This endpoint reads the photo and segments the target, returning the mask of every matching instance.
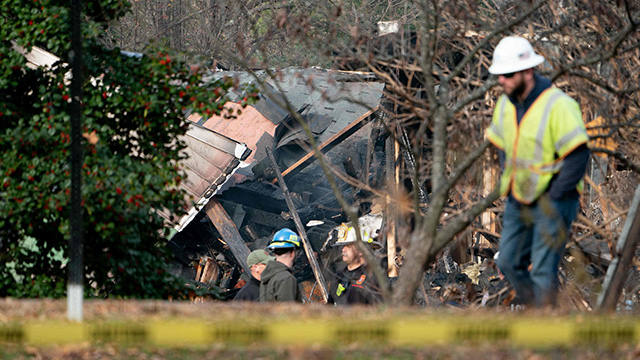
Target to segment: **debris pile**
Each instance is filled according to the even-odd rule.
[[[325,156],[341,193],[357,208],[362,220],[372,216],[381,220],[366,229],[383,245],[375,254],[380,266],[390,275],[391,286],[402,261],[401,247],[388,238],[384,203],[369,190],[384,187],[386,165],[390,158],[385,152],[390,137],[375,119],[385,104],[384,85],[370,74],[309,69],[286,69],[274,77],[259,71],[254,78],[249,73],[227,72],[213,73],[213,77],[232,76],[240,83],[253,82],[265,86],[258,102],[243,109],[231,118],[221,116],[205,117],[195,112],[187,117],[192,123],[187,139],[189,159],[186,163],[188,178],[183,184],[195,199],[195,205],[179,223],[168,245],[176,256],[171,271],[182,276],[197,286],[215,288],[218,299],[231,299],[248,279],[246,257],[252,250],[265,248],[272,235],[281,228],[304,228],[312,253],[299,252],[293,271],[309,301],[319,302],[324,298],[310,258],[317,259],[317,269],[328,283],[332,281],[340,262],[340,251],[330,246],[338,226],[348,222],[316,157],[316,150]],[[486,307],[506,305],[514,298],[514,293],[495,266],[494,256],[498,249],[501,208],[487,211],[467,234],[468,240],[447,248],[436,263],[427,270],[414,302],[421,306]],[[561,279],[573,304],[580,309],[591,310],[596,303],[597,287],[611,263],[613,246],[602,248],[602,225],[592,222],[593,214],[587,213],[574,228],[575,238],[568,246],[568,254],[562,266]],[[624,285],[624,299],[636,301],[640,288],[637,280]],[[229,106],[239,110],[241,99],[233,97]],[[421,202],[428,202],[428,189],[421,189]],[[300,125],[299,118],[309,125],[307,129]],[[288,190],[283,192],[279,174]]]

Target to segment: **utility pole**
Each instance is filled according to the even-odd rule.
[[[71,24],[71,50],[69,58],[72,70],[71,91],[71,185],[70,220],[71,232],[69,246],[68,282],[67,291],[67,312],[69,320],[82,321],[83,313],[83,245],[82,214],[82,177],[81,173],[83,160],[82,147],[82,123],[81,119],[82,111],[81,107],[82,93],[82,41],[81,22],[82,2],[78,0],[71,0],[70,18]]]

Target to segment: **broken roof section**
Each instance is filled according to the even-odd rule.
[[[235,171],[245,165],[244,161],[250,156],[251,150],[241,143],[194,123],[190,123],[187,132],[181,139],[186,145],[184,152],[189,157],[181,162],[188,177],[179,185],[186,190],[190,199],[197,199],[186,215],[181,218],[175,228],[179,232],[190,223],[197,214],[208,202],[211,197],[220,191],[223,185],[228,181]],[[172,217],[167,211],[159,212],[168,221]]]
[[[28,51],[24,48],[18,45],[12,41],[13,49],[20,53],[26,58],[27,62],[26,66],[32,69],[36,69],[42,67],[51,67],[60,60],[60,58],[51,53],[40,48],[35,46],[31,47],[31,51]]]
[[[371,172],[367,169],[373,167],[370,158],[380,147],[368,146],[373,136],[377,142],[380,126],[367,121],[374,118],[382,100],[384,84],[369,74],[310,69],[287,68],[270,77],[266,70],[254,73],[240,72],[218,72],[210,75],[213,80],[226,76],[234,79],[239,86],[252,83],[262,89],[258,102],[238,111],[243,96],[230,92],[230,102],[225,105],[233,117],[222,115],[207,117],[195,113],[188,116],[189,120],[205,128],[247,145],[252,152],[245,161],[248,166],[237,170],[224,185],[224,189],[209,202],[193,221],[170,240],[169,245],[176,255],[176,274],[194,273],[189,278],[201,279],[191,265],[195,259],[214,258],[221,269],[219,276],[221,287],[232,290],[237,282],[242,267],[247,275],[248,270],[243,262],[250,250],[264,248],[276,230],[283,228],[297,228],[291,214],[294,208],[303,225],[314,219],[317,226],[305,230],[314,251],[318,252],[337,223],[344,221],[341,208],[320,166],[312,162],[315,158],[307,136],[291,112],[299,114],[309,126],[319,149],[338,170],[347,162],[354,168],[361,169],[362,176],[356,174],[355,178],[379,176],[379,171]],[[272,183],[276,173],[267,153],[269,147],[276,155],[277,168],[282,169],[291,193],[291,201],[287,201],[284,191]],[[294,275],[301,281],[312,278],[308,260],[295,261]],[[346,182],[337,180],[339,190],[354,200],[362,195]],[[385,158],[378,154],[377,159]]]
[[[257,103],[242,109],[240,105],[241,95],[233,92],[229,94],[231,102],[226,104],[227,114],[237,114],[232,119],[219,114],[208,118],[194,112],[187,117],[193,123],[185,139],[189,158],[186,162],[187,180],[182,184],[197,201],[186,216],[180,220],[176,230],[182,231],[196,216],[212,196],[218,193],[222,187],[228,188],[249,178],[261,177],[263,169],[270,167],[265,148],[273,148],[282,168],[287,169],[293,165],[301,169],[313,160],[306,135],[297,122],[286,109],[285,100],[307,121],[316,140],[324,152],[360,128],[379,106],[384,83],[378,82],[369,74],[330,71],[319,69],[288,68],[278,72],[272,77],[265,71],[256,72],[257,78],[246,72],[218,72],[211,75],[210,79],[215,80],[226,76],[234,78],[237,84],[263,83],[266,88]]]
[[[228,119],[219,114],[208,118],[192,113],[188,119],[235,140],[245,143],[254,153],[247,161],[251,165],[239,173],[251,177],[260,174],[260,169],[253,168],[266,158],[265,146],[273,148],[280,165],[286,169],[310,153],[310,148],[304,145],[308,142],[306,134],[286,108],[285,99],[307,122],[319,145],[331,139],[358,120],[362,120],[372,114],[380,103],[384,84],[376,81],[372,74],[335,71],[312,68],[287,68],[270,75],[265,71],[259,71],[254,74],[259,80],[247,72],[219,72],[211,75],[211,79],[216,79],[226,76],[233,77],[238,84],[255,83],[263,83],[266,89],[261,93],[259,102],[246,108],[235,119]],[[226,106],[239,108],[240,98],[238,94],[232,94],[231,103]]]

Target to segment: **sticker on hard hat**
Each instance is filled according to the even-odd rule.
[[[520,56],[518,56],[520,60],[525,60],[529,58],[530,57],[530,53],[526,52],[524,53],[518,55]]]

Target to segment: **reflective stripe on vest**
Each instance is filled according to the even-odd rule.
[[[531,164],[526,167],[532,169],[538,164],[543,163],[544,148],[543,144],[545,131],[549,120],[551,109],[555,102],[559,97],[565,94],[561,92],[555,92],[549,96],[539,124],[535,142],[534,159]],[[535,190],[538,186],[541,174],[535,171],[530,171],[529,179],[531,186]],[[556,172],[560,169],[561,165],[560,163],[555,163],[553,168],[548,170],[541,170],[546,167],[544,166],[537,167],[538,170],[548,172]],[[524,200],[529,202],[534,200],[528,200],[529,196],[522,194]],[[499,115],[504,117],[504,112]],[[554,166],[560,165],[557,167]]]
[[[504,140],[504,118],[503,114],[505,105],[506,105],[507,101],[503,101],[500,103],[500,107],[498,110],[500,115],[498,124],[492,123],[491,129],[499,138]],[[501,145],[504,146],[504,143]]]
[[[569,96],[554,87],[544,91],[527,111],[520,123],[517,123],[515,106],[503,95],[497,110],[499,115],[492,123],[489,133],[489,138],[497,145],[502,145],[506,156],[505,169],[501,182],[501,194],[506,195],[510,189],[514,197],[519,201],[525,203],[530,203],[537,199],[545,190],[553,175],[559,171],[562,166],[562,158],[555,160],[555,155],[565,145],[569,145],[574,142],[578,143],[584,135],[584,127],[577,127],[565,134],[554,143],[550,143],[551,139],[545,137],[549,130],[549,124],[552,110],[558,99]],[[505,129],[505,111],[514,116],[513,123],[514,128]],[[506,109],[507,101],[512,108]],[[527,136],[535,133],[535,137]],[[505,137],[514,136],[508,140]],[[566,104],[571,107],[571,102]]]

